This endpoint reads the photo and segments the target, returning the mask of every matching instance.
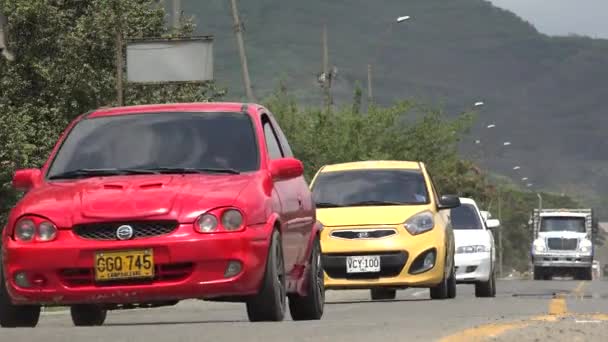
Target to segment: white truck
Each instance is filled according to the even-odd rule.
[[[534,209],[532,221],[534,235],[531,251],[531,260],[533,267],[534,280],[550,280],[554,276],[571,276],[578,280],[592,280],[592,269],[594,256],[593,235],[595,222],[592,209]]]

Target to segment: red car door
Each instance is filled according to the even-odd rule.
[[[316,220],[316,212],[309,185],[303,175],[291,181],[291,190],[296,192],[299,209],[297,216],[296,225],[294,234],[297,234],[298,240],[296,263],[302,265],[306,262],[308,257],[306,253],[311,234]],[[276,132],[284,157],[294,157],[293,153],[286,137],[281,128],[271,114],[270,119]]]
[[[290,273],[294,270],[294,266],[301,263],[302,256],[308,241],[312,227],[311,207],[310,200],[308,193],[308,188],[303,177],[275,182],[274,186],[281,203],[281,219],[284,224],[284,229],[282,233],[282,238],[285,262],[286,268],[286,272]],[[280,129],[273,118],[269,115],[263,114],[262,121],[268,155],[269,160],[292,157],[289,146],[281,143],[279,137]],[[306,192],[301,191],[304,188]]]

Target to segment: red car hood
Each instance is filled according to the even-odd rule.
[[[209,208],[233,204],[238,195],[253,180],[253,175],[192,175],[162,175],[120,176],[93,178],[64,182],[48,183],[29,192],[16,209],[17,215],[28,214],[40,215],[50,219],[60,228],[68,228],[81,221],[122,220],[155,217],[178,220],[182,222],[193,219],[194,211],[201,212]]]

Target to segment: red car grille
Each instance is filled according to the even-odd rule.
[[[182,263],[178,264],[174,264],[156,265],[155,270],[155,276],[151,279],[121,280],[98,282],[95,281],[94,269],[78,268],[64,269],[59,272],[59,277],[64,284],[69,287],[75,287],[96,286],[100,287],[113,286],[144,285],[168,282],[172,282],[184,280],[192,274],[194,266],[192,263]]]
[[[177,229],[178,225],[178,221],[141,221],[139,222],[104,222],[85,224],[75,226],[73,230],[76,235],[82,238],[90,240],[118,240],[117,233],[117,229],[123,225],[129,225],[132,229],[132,239],[140,239],[166,235],[171,233]]]

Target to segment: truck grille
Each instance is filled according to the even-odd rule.
[[[549,249],[554,250],[576,250],[578,246],[578,239],[574,238],[548,238],[547,241],[547,245]]]
[[[174,221],[140,221],[138,222],[104,222],[78,225],[74,227],[74,233],[79,237],[90,240],[119,240],[117,236],[117,229],[124,225],[129,225],[132,229],[132,239],[140,239],[154,237],[168,234],[174,231],[178,226],[178,222]]]

